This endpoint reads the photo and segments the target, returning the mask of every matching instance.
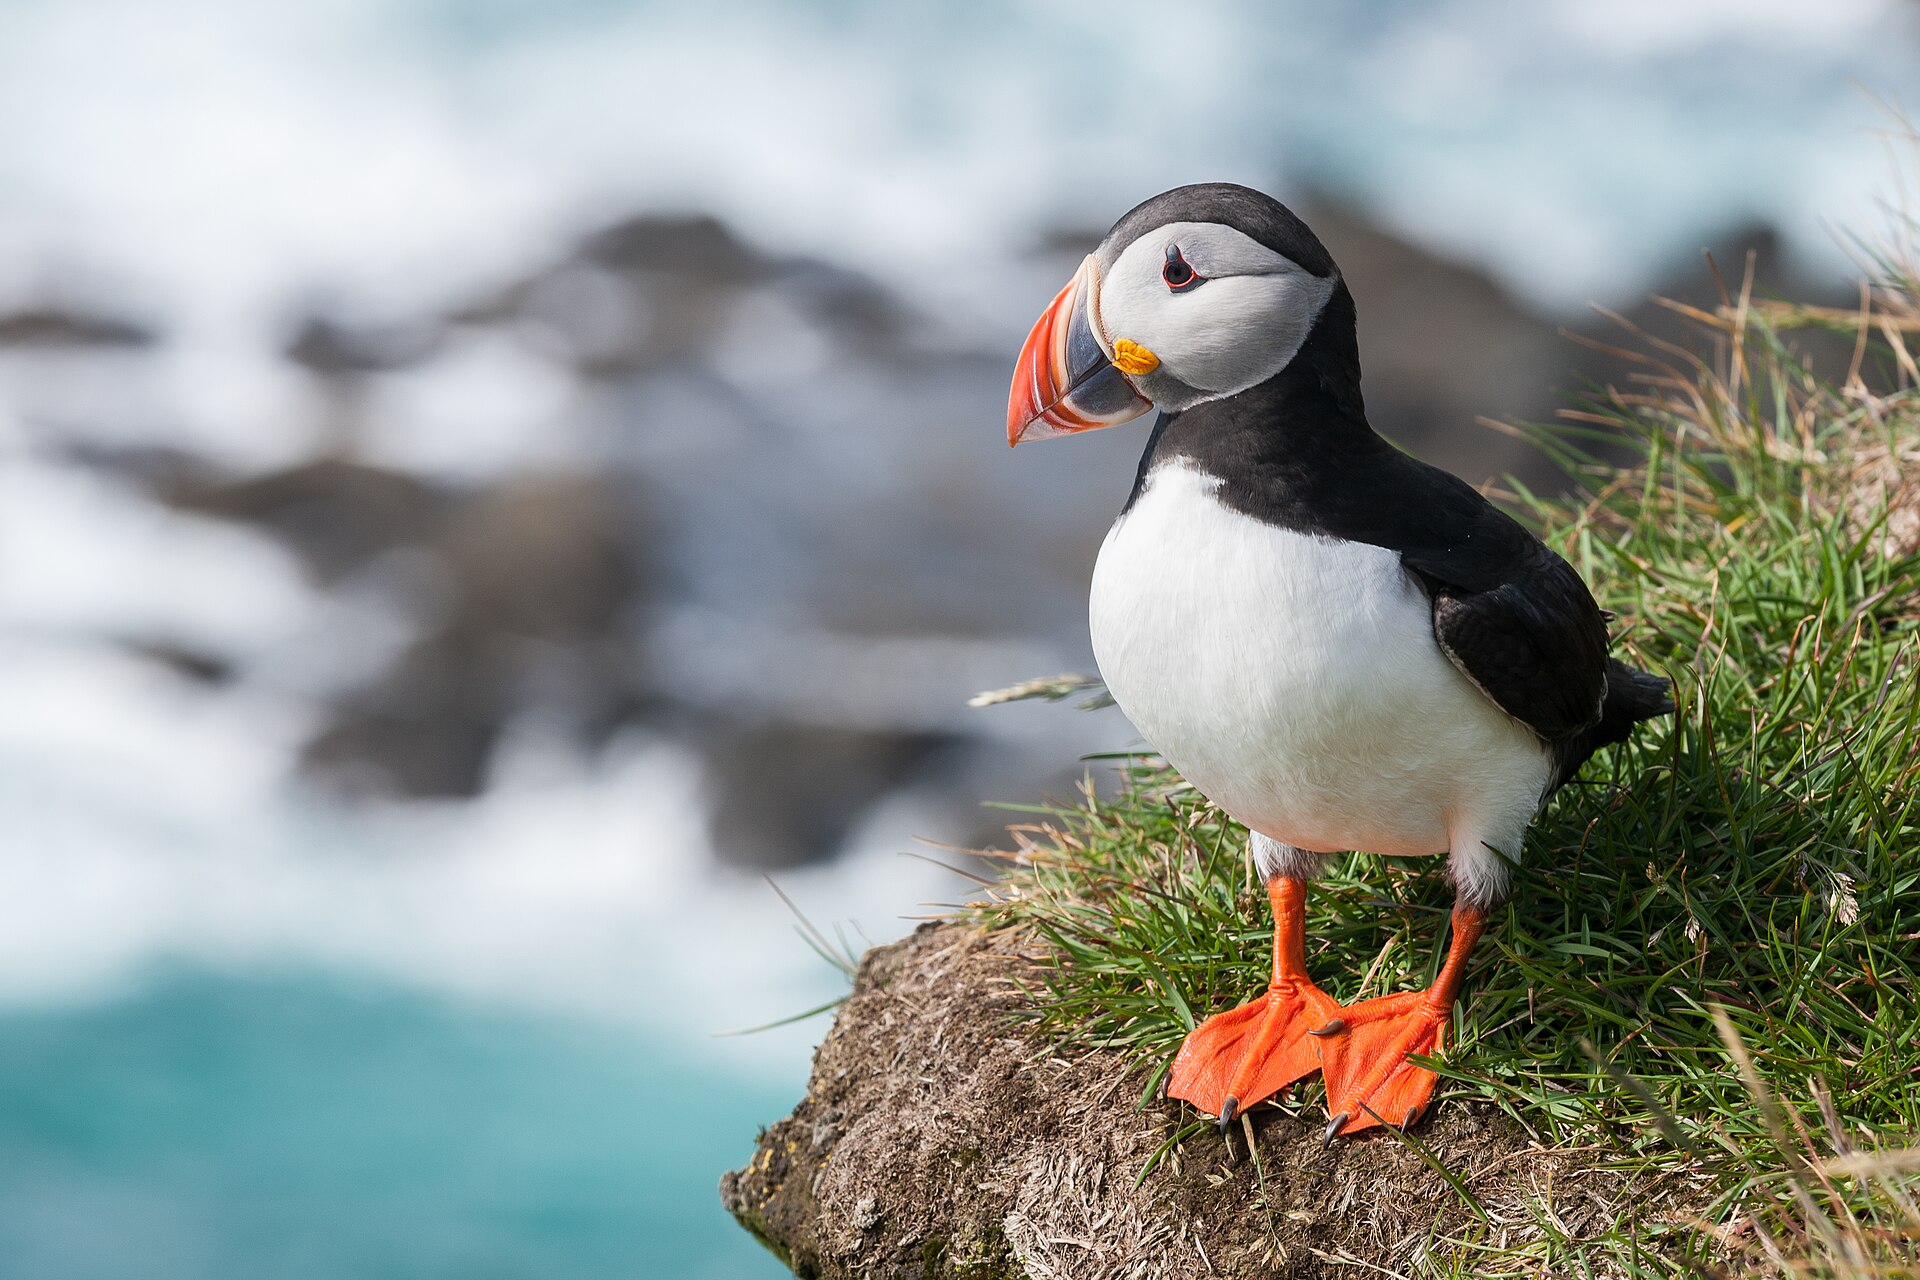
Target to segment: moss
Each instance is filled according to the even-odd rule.
[[[1003,1233],[995,1224],[988,1223],[962,1254],[951,1259],[951,1280],[1028,1280],[1027,1273],[1017,1262]]]

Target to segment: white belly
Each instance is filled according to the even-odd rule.
[[[1202,793],[1251,828],[1285,844],[1316,851],[1357,849],[1386,854],[1432,854],[1485,841],[1513,857],[1550,779],[1551,759],[1539,739],[1480,693],[1445,657],[1432,634],[1429,599],[1390,550],[1282,530],[1233,511],[1212,498],[1217,481],[1189,468],[1163,465],[1105,541],[1093,577],[1089,619],[1095,655],[1113,696],[1147,740]]]

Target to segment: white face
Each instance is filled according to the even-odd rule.
[[[1103,272],[1099,290],[1099,338],[1111,356],[1113,344],[1123,338],[1150,350],[1160,361],[1157,369],[1129,380],[1160,408],[1175,411],[1234,394],[1267,380],[1287,365],[1305,341],[1335,287],[1336,278],[1318,276],[1231,227],[1216,223],[1180,222],[1158,227],[1129,244]],[[1199,280],[1182,288],[1170,287],[1168,276],[1170,246]],[[1175,267],[1171,276],[1179,281],[1185,274]]]

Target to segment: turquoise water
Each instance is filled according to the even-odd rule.
[[[0,1014],[0,1274],[11,1280],[422,1280],[774,1279],[787,1273],[720,1210],[714,1186],[721,1172],[749,1157],[756,1126],[787,1110],[798,1092],[727,1078],[639,1033],[479,1009],[369,983],[306,973],[251,978],[175,970],[130,996],[88,1006]]]

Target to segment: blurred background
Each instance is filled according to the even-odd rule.
[[[971,693],[1090,665],[1082,613],[1091,559],[1129,484],[1146,426],[1008,453],[1005,382],[1025,328],[1111,221],[1142,197],[1187,180],[1238,179],[1293,201],[1333,249],[1358,296],[1369,408],[1390,436],[1470,477],[1551,478],[1477,415],[1541,418],[1607,366],[1557,331],[1607,332],[1591,302],[1646,316],[1649,290],[1708,297],[1704,246],[1732,273],[1756,250],[1764,288],[1811,300],[1853,297],[1843,228],[1878,229],[1893,190],[1887,108],[1920,90],[1920,11],[1898,0],[1186,5],[1160,13],[1101,4],[576,0],[0,0],[0,1273],[14,1280],[331,1277],[778,1277],[782,1269],[719,1210],[714,1183],[799,1096],[824,1018],[745,1038],[714,1037],[832,1000],[845,980],[804,946],[765,875],[856,950],[970,892],[914,843],[992,844],[1005,820],[982,803],[1070,795],[1088,754],[1133,741],[1119,714],[1028,704],[968,711]]]

